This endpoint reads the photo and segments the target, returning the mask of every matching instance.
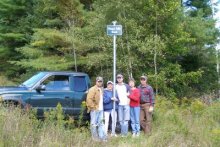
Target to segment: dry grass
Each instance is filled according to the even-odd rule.
[[[34,117],[33,113],[25,113],[18,108],[9,109],[9,108],[0,107],[0,146],[9,146],[11,147],[16,146],[27,147],[38,146],[55,147],[78,146],[101,147],[105,146],[128,147],[142,147],[140,146],[161,147],[167,146],[172,147],[193,147],[209,147],[211,146],[216,147],[220,146],[220,103],[216,103],[209,106],[206,105],[197,100],[192,102],[189,106],[179,106],[173,102],[163,99],[159,99],[157,102],[157,106],[154,115],[153,131],[151,135],[147,136],[143,134],[138,138],[132,138],[130,134],[127,138],[116,137],[118,138],[109,138],[107,143],[101,142],[96,142],[92,141],[87,127],[83,127],[79,128],[70,126],[74,124],[69,123],[69,126],[66,125],[68,121],[53,119],[47,119],[44,121],[39,120]]]

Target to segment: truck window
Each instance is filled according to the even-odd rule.
[[[61,75],[53,75],[55,76],[51,76],[47,78],[44,82],[41,82],[43,83],[41,84],[46,86],[46,91],[55,91],[59,90],[63,91],[70,90],[69,83],[69,76]]]
[[[87,91],[87,85],[85,76],[74,76],[73,81],[73,90],[77,92],[82,92]]]

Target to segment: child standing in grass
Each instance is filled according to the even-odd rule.
[[[130,98],[130,115],[131,123],[132,133],[132,137],[136,137],[137,135],[137,138],[140,134],[140,120],[139,122],[140,116],[140,93],[139,89],[135,87],[135,81],[132,77],[129,81],[130,91],[130,95],[129,93],[128,98]]]

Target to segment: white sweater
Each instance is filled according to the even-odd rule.
[[[131,99],[128,99],[127,94],[127,89],[125,85],[126,84],[119,85],[118,83],[116,86],[116,90],[118,95],[119,101],[119,105],[129,105],[130,101],[129,100]]]

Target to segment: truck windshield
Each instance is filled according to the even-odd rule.
[[[28,87],[32,87],[33,86],[45,76],[45,73],[41,72],[37,74],[32,77],[20,85],[23,86]]]

